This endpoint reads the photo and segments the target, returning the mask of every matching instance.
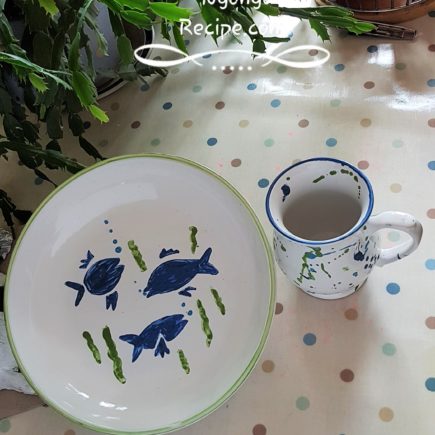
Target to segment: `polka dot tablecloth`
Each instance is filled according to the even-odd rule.
[[[336,32],[331,43],[324,44],[332,52],[330,61],[318,69],[306,71],[272,65],[247,69],[248,62],[213,55],[202,58],[203,68],[188,64],[172,69],[166,78],[147,79],[146,83],[131,84],[100,102],[112,121],[102,126],[88,118],[86,136],[106,156],[130,153],[165,153],[186,157],[208,166],[234,184],[253,206],[270,236],[272,232],[265,215],[264,201],[267,188],[277,173],[292,162],[315,156],[337,157],[357,165],[372,181],[375,193],[375,211],[400,210],[414,214],[424,225],[424,235],[420,248],[410,257],[383,268],[376,268],[360,292],[343,300],[323,301],[307,296],[288,283],[279,270],[275,316],[268,342],[255,370],[238,392],[217,411],[199,423],[182,430],[180,434],[288,435],[434,435],[435,426],[435,17],[435,12],[409,24],[420,33],[415,42],[352,37]],[[68,421],[46,406],[0,421],[0,433],[43,435],[79,435],[92,433]],[[1,183],[22,208],[35,206],[52,188],[46,181],[32,177],[31,172],[11,162],[0,162]],[[291,21],[292,44],[319,43],[305,24]],[[406,237],[396,230],[383,234],[384,247],[403,242]],[[87,161],[71,137],[67,136],[65,151],[83,161]],[[191,52],[199,51],[195,41],[190,41]],[[321,56],[315,49],[308,56]]]

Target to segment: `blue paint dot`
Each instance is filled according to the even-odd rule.
[[[207,145],[212,146],[216,145],[217,141],[217,139],[213,137],[209,138],[207,141]]]
[[[435,87],[435,79],[430,79],[427,81],[427,85],[430,87]]]
[[[435,18],[435,10],[433,10],[431,11],[428,12],[429,17]]]
[[[162,107],[163,107],[164,110],[168,110],[172,108],[172,106],[173,106],[171,102],[168,102],[164,103]]]
[[[117,244],[118,242],[115,238],[113,241],[113,244]]]
[[[396,283],[392,283],[394,282],[387,284],[386,289],[389,294],[395,295],[399,293],[400,291],[400,286]]]
[[[194,311],[190,310],[186,313],[190,316],[194,313],[192,312]]]
[[[435,270],[435,259],[428,259],[427,261],[426,259],[425,265],[428,270]]]
[[[258,86],[254,83],[250,83],[247,85],[247,89],[250,90],[255,90],[257,87]]]
[[[190,40],[184,40],[185,45],[188,46],[190,44]]]
[[[310,346],[314,345],[316,343],[317,339],[315,334],[311,333],[308,333],[303,336],[303,341],[305,345]]]
[[[352,275],[355,277],[359,276],[358,275],[358,272],[354,272]]]
[[[316,258],[316,255],[313,253],[309,253],[305,256],[307,256],[307,258],[312,259]]]
[[[110,222],[108,220],[104,220],[104,224],[108,225],[107,224]]]
[[[146,82],[142,84],[140,88],[141,91],[144,92],[148,91],[150,89],[150,85]]]
[[[435,170],[435,160],[431,161],[428,164],[428,168],[431,170]]]
[[[335,71],[340,72],[344,70],[345,69],[345,65],[343,64],[336,64],[334,67]]]
[[[325,142],[325,143],[328,147],[332,147],[336,146],[337,142],[337,140],[336,139],[331,137],[332,138],[328,138]]]
[[[138,281],[134,281],[135,285],[137,282]]]
[[[115,248],[115,252],[117,253],[121,253],[122,249],[122,248],[118,246],[118,247]]]
[[[34,181],[35,186],[36,185],[40,185],[42,184],[44,180],[42,178],[38,177],[36,177]]]
[[[269,180],[265,178],[263,178],[258,181],[258,185],[260,188],[264,188],[268,186],[269,184]]]
[[[89,129],[91,125],[92,124],[88,121],[85,121],[83,124],[83,125],[85,129]]]
[[[367,51],[370,53],[374,53],[378,51],[378,47],[374,45],[371,45],[367,47]]]
[[[276,108],[280,106],[281,105],[281,101],[279,99],[275,99],[271,101],[271,106],[274,108]]]
[[[109,233],[113,233],[113,229],[109,229]]]
[[[201,57],[205,58],[203,59],[206,59],[212,57],[212,54],[207,54]]]
[[[180,305],[183,307],[185,307],[186,304],[184,302]]]
[[[426,380],[425,385],[428,391],[435,392],[435,378],[431,377]]]

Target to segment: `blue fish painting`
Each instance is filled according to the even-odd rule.
[[[193,259],[179,259],[166,261],[158,266],[152,273],[148,281],[147,287],[143,290],[143,294],[148,298],[155,295],[176,291],[187,284],[198,274],[206,274],[215,275],[219,273],[218,271],[209,261],[212,252],[212,248],[208,248],[204,253],[201,258],[197,260]]]
[[[173,315],[169,315],[152,322],[138,335],[132,334],[128,334],[120,336],[120,340],[124,341],[134,346],[132,356],[132,362],[136,361],[144,349],[154,349],[154,356],[160,355],[163,359],[165,355],[170,353],[170,351],[166,345],[166,341],[171,341],[177,337],[188,323],[183,314],[175,314]]]
[[[120,258],[106,258],[95,263],[88,269],[84,278],[83,284],[75,283],[77,282],[66,281],[64,285],[77,291],[77,295],[75,301],[75,306],[78,306],[84,295],[85,290],[94,295],[106,295],[106,309],[112,308],[112,311],[116,309],[118,297],[118,291],[111,293],[115,288],[119,282],[124,269],[124,265],[120,264]],[[83,265],[79,268],[87,267],[93,257],[88,250],[88,258],[84,261],[82,260]]]

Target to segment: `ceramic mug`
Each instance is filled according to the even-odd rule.
[[[411,214],[389,211],[372,216],[374,200],[372,187],[368,179],[360,170],[348,163],[337,159],[320,157],[299,162],[282,171],[271,184],[266,197],[266,210],[269,219],[274,228],[273,244],[276,261],[288,279],[305,292],[318,298],[327,299],[337,299],[350,295],[360,288],[375,265],[380,266],[402,259],[414,251],[419,245],[422,235],[422,226]],[[381,249],[378,231],[385,228],[394,229],[410,234],[410,238],[398,246]]]

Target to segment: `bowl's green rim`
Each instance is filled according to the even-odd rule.
[[[4,312],[7,335],[14,356],[22,373],[30,385],[45,403],[49,405],[64,417],[76,423],[94,431],[119,435],[130,435],[135,434],[139,435],[168,433],[183,428],[196,422],[213,412],[235,393],[254,368],[261,354],[268,336],[275,308],[276,287],[275,270],[273,256],[267,237],[257,216],[245,198],[225,179],[208,168],[200,164],[181,157],[155,153],[145,153],[120,156],[101,161],[87,168],[72,176],[60,185],[41,202],[21,232],[13,251],[7,273],[5,286],[4,301]],[[213,177],[219,181],[240,200],[251,216],[263,243],[269,265],[270,291],[268,314],[260,341],[254,354],[246,368],[230,388],[215,402],[205,409],[189,418],[170,426],[144,431],[119,431],[92,424],[64,411],[46,396],[42,390],[34,385],[30,376],[25,368],[15,344],[9,321],[9,307],[8,303],[9,287],[9,280],[14,266],[14,262],[21,243],[33,221],[46,204],[65,187],[78,178],[99,167],[118,161],[138,158],[155,158],[171,160],[193,167]]]

